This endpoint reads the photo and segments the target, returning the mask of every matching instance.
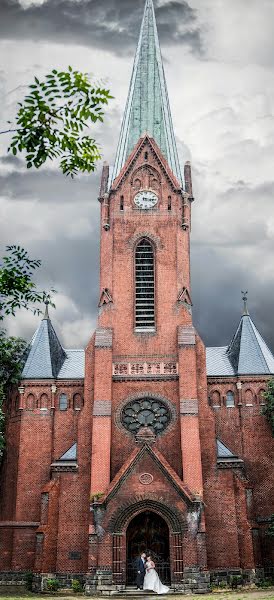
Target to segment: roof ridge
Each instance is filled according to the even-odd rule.
[[[256,326],[251,317],[250,318],[249,316],[252,327],[254,334],[259,345],[260,351],[262,355],[264,361],[269,371],[269,373],[271,372],[267,361],[262,349],[260,341],[262,344],[264,344],[267,350],[272,356],[274,358],[270,349],[265,341],[256,327]],[[259,336],[259,340],[258,338]]]
[[[252,334],[253,335],[255,339],[255,343],[257,344],[262,361],[264,364],[266,369],[269,371],[269,369],[268,365],[266,361],[259,342],[257,337],[256,332],[260,335],[258,331],[249,314],[244,314],[242,317],[242,319],[247,318],[248,322],[251,324],[251,328]]]

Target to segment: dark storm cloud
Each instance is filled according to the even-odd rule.
[[[10,173],[0,175],[0,183],[1,195],[11,199],[22,200],[39,198],[39,203],[63,203],[67,204],[71,203],[75,204],[85,198],[90,201],[95,201],[98,196],[100,176],[99,169],[93,177],[79,177],[72,180],[61,175],[55,171],[44,170],[39,172],[34,170],[31,172],[26,170],[24,165],[20,165],[23,167],[22,171],[14,171]],[[0,162],[10,164],[7,160],[3,159]]]
[[[241,290],[248,290],[248,303],[250,315],[259,331],[271,349],[274,350],[274,332],[270,317],[273,311],[274,283],[268,280],[258,285],[257,273],[252,265],[247,265],[243,262],[236,265],[231,263],[229,251],[225,256],[219,254],[218,250],[209,246],[197,246],[192,250],[192,297],[194,304],[193,315],[194,323],[204,342],[208,346],[225,346],[229,344],[239,323],[243,308]]]
[[[33,5],[23,8],[18,0],[1,0],[0,36],[5,39],[30,40],[45,40],[61,44],[74,43],[108,50],[121,54],[128,48],[131,52],[135,49],[144,7],[144,0],[105,0],[101,2],[93,0],[47,0],[40,6]],[[177,43],[185,45],[195,52],[202,50],[199,31],[196,20],[196,13],[185,0],[171,0],[164,5],[156,8],[156,15],[162,44],[167,44]]]

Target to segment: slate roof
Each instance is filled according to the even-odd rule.
[[[61,345],[50,319],[47,315],[41,322],[30,343],[27,353],[26,360],[22,374],[22,379],[84,379],[84,369],[85,361],[84,350],[65,350]]]
[[[274,357],[270,350],[257,329],[249,314],[245,312],[241,318],[239,325],[228,347],[210,347],[206,349],[207,375],[212,376],[254,375],[265,375],[274,374]]]
[[[66,357],[67,357],[64,362],[58,374],[57,379],[83,379],[85,375],[85,351],[82,349],[65,349]]]
[[[49,318],[45,317],[42,321],[31,341],[28,352],[22,375],[22,379],[45,379],[56,378],[66,358],[66,354],[59,341],[55,331]]]
[[[212,347],[206,348],[206,354],[207,376],[234,376],[235,374],[234,370],[231,364],[227,355],[227,346],[223,347]]]
[[[274,374],[274,358],[269,348],[258,331],[249,314],[244,314],[241,319],[239,326],[227,350],[227,355],[236,373],[240,375],[253,374]]]
[[[217,458],[237,458],[237,456],[226,446],[221,442],[222,441],[218,439],[216,440],[217,446]]]
[[[121,130],[112,177],[112,181],[117,177],[139,139],[145,132],[156,141],[178,181],[182,184],[182,178],[175,138],[161,53],[153,4],[153,0],[146,0],[144,13],[139,40],[135,57],[130,87]]]
[[[77,443],[75,443],[57,460],[62,461],[70,461],[77,460]]]

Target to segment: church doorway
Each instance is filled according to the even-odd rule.
[[[135,582],[136,574],[134,567],[134,561],[142,552],[151,553],[154,559],[159,576],[163,583],[170,583],[170,558],[169,535],[169,529],[167,524],[163,518],[152,511],[147,510],[134,517],[128,526],[127,531],[127,584],[132,586]]]

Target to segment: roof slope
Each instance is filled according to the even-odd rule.
[[[42,321],[31,341],[27,358],[24,367],[22,375],[22,379],[45,379],[56,378],[66,358],[66,354],[59,341],[50,319],[46,316]]]
[[[25,363],[22,374],[22,379],[83,379],[85,372],[85,354],[83,349],[73,349],[65,350],[60,343],[56,333],[46,310],[46,315],[41,322],[30,343]]]
[[[235,372],[240,375],[251,374],[274,374],[274,358],[267,345],[258,331],[249,314],[243,314],[240,323],[234,336],[227,350],[227,355],[232,365]]]
[[[265,375],[274,374],[274,357],[264,340],[257,329],[248,312],[244,312],[242,316],[238,327],[228,347],[212,347],[206,349],[207,373],[208,376],[222,376],[245,375]]]
[[[212,347],[206,348],[206,356],[207,376],[234,376],[234,370],[231,364],[227,355],[227,346],[223,347]]]
[[[112,181],[117,177],[140,137],[146,132],[156,141],[178,181],[182,184],[182,179],[174,133],[160,47],[153,4],[153,0],[146,0],[144,13],[139,40],[135,57],[129,92],[122,125],[112,177]]]

